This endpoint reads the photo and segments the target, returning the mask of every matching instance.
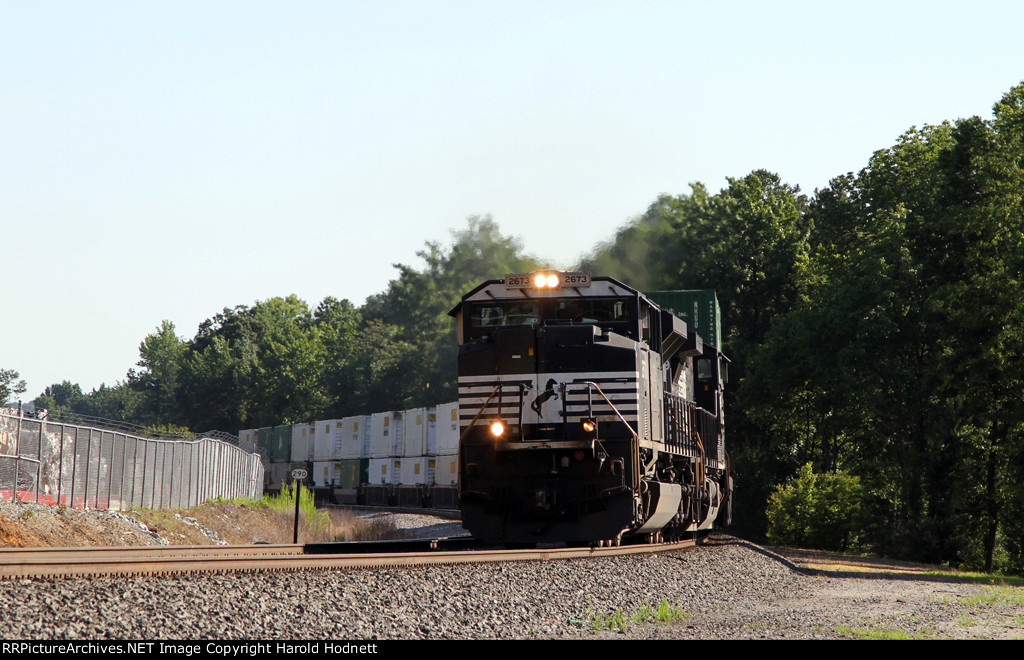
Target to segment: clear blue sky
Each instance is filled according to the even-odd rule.
[[[858,170],[911,126],[975,115],[990,117],[992,104],[1024,77],[1024,2],[603,2],[599,1],[433,2],[152,2],[0,0],[0,210],[4,281],[0,331],[0,367],[20,370],[32,398],[53,382],[69,379],[87,390],[122,379],[138,358],[138,343],[167,318],[185,338],[222,308],[295,292],[313,306],[328,294],[355,302],[384,289],[397,262],[420,265],[415,253],[428,241],[444,241],[473,214],[489,214],[534,254],[566,267],[663,193],[683,193],[697,180],[714,190],[758,167],[771,170],[809,194],[838,174]]]

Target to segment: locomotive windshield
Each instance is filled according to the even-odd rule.
[[[472,305],[471,319],[472,328],[485,328],[524,325],[536,325],[539,321],[540,316],[539,307],[536,302],[512,301],[495,301]]]
[[[549,319],[549,322],[588,324],[622,323],[628,321],[628,314],[625,300],[616,299],[576,298],[565,300],[554,300],[553,319]]]
[[[523,300],[499,300],[475,302],[469,305],[469,335],[478,335],[497,327],[552,325],[595,325],[625,335],[635,337],[636,331],[634,326],[632,308],[635,303],[632,299],[587,297],[583,298],[562,298]]]

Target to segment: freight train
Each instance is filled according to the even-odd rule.
[[[458,443],[457,402],[440,405],[239,431],[239,445],[262,455],[265,465],[265,492],[274,493],[291,480],[292,469],[301,468],[307,472],[306,485],[313,488],[319,502],[326,504],[361,504],[383,506],[442,508],[458,509],[455,485],[457,479],[456,462]]]
[[[723,387],[727,380],[727,359],[721,352],[718,325],[711,321],[706,339],[692,330],[684,320],[706,312],[717,318],[718,310],[713,291],[643,293],[614,279],[577,272],[546,271],[511,275],[484,282],[467,293],[450,313],[458,327],[459,425],[458,487],[463,526],[475,537],[489,543],[524,544],[558,542],[618,545],[625,536],[655,542],[731,522],[732,476],[724,438]]]

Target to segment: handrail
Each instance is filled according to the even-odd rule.
[[[584,384],[594,388],[602,397],[611,408],[621,422],[625,425],[632,435],[635,441],[638,436],[637,432],[633,429],[623,416],[597,383],[593,381],[581,381],[583,382],[578,384]]]
[[[615,405],[603,391],[599,385],[593,381],[583,381],[583,384],[596,389],[622,423],[632,435],[632,440],[631,444],[632,448],[633,474],[633,487],[635,492],[639,492],[641,479],[640,474],[640,463],[638,434],[626,420]]]
[[[459,437],[459,443],[460,449],[464,439],[472,429],[490,402],[498,392],[502,389],[503,385],[499,384],[494,389],[488,398],[483,404],[466,429]]]

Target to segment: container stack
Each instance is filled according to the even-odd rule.
[[[459,508],[456,494],[459,423],[457,401],[441,405],[281,426],[239,431],[240,441],[253,444],[263,458],[266,470],[265,489],[274,492],[290,481],[291,469],[305,467],[309,475],[308,483],[332,501],[341,504],[365,503],[370,504]]]

